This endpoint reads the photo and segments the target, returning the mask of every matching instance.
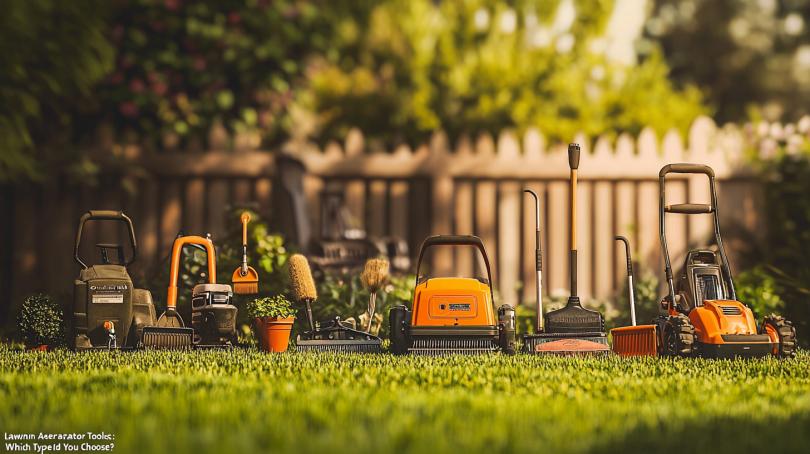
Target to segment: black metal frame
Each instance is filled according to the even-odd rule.
[[[90,210],[81,216],[74,244],[74,260],[86,270],[89,266],[80,258],[79,251],[84,225],[87,221],[111,221],[122,222],[127,225],[132,251],[132,257],[128,260],[124,260],[122,265],[127,266],[134,262],[137,257],[137,243],[133,225],[131,219],[121,211],[105,210]]]
[[[732,300],[737,299],[729,262],[725,252],[720,231],[715,175],[713,169],[706,165],[685,163],[677,163],[664,166],[659,173],[659,224],[660,240],[665,261],[665,273],[669,291],[670,305],[675,305],[675,297],[673,275],[666,238],[665,213],[688,214],[712,214],[714,223],[714,233],[721,258],[721,270],[727,282]],[[708,177],[711,196],[710,205],[688,203],[672,205],[666,205],[665,187],[666,183],[666,175],[671,173],[684,174],[704,174]]]
[[[436,235],[427,237],[421,245],[416,270],[416,280],[414,290],[420,284],[420,271],[421,265],[425,251],[430,247],[443,245],[452,246],[471,246],[475,247],[480,251],[484,261],[487,273],[487,278],[491,296],[491,301],[494,302],[494,294],[490,263],[483,242],[479,237],[472,235]]]

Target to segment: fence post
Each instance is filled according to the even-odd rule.
[[[431,217],[432,224],[430,229],[431,235],[450,234],[453,230],[452,220],[454,184],[449,164],[450,158],[448,150],[447,138],[444,133],[438,132],[433,135],[430,142],[431,182]],[[453,272],[453,257],[452,250],[448,248],[437,248],[432,254],[433,260],[432,265],[433,274],[438,275],[449,274]]]

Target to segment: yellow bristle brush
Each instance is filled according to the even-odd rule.
[[[384,259],[371,259],[366,262],[363,272],[360,277],[363,285],[369,292],[369,300],[368,307],[369,321],[366,331],[370,333],[374,317],[377,293],[388,280],[389,272],[389,262]]]
[[[298,302],[304,302],[306,305],[307,317],[311,330],[315,332],[315,327],[311,307],[311,303],[317,299],[317,292],[308,261],[305,256],[298,254],[291,256],[288,263],[291,288],[294,300]]]

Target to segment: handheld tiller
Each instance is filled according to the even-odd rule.
[[[659,171],[660,204],[659,209],[659,224],[660,238],[664,259],[668,293],[661,302],[663,313],[656,320],[660,354],[684,356],[696,355],[710,357],[762,356],[771,354],[780,357],[794,356],[796,331],[792,323],[777,315],[767,315],[758,328],[753,311],[737,299],[731,271],[720,233],[718,206],[714,170],[705,165],[680,163],[666,165]],[[666,238],[666,213],[688,215],[709,214],[713,216],[714,236],[718,252],[707,249],[692,249],[686,255],[685,262],[676,280],[672,270]],[[668,205],[665,196],[666,176],[670,174],[691,174],[704,175],[708,178],[711,200],[709,204],[686,203]]]
[[[618,236],[614,239],[623,242],[625,251],[627,264],[627,277],[628,295],[630,307],[631,326],[620,327],[610,330],[613,342],[612,347],[614,352],[622,356],[655,356],[657,352],[656,325],[636,325],[635,300],[633,268],[629,241],[623,236]]]
[[[582,307],[577,292],[577,245],[576,228],[577,174],[580,156],[580,147],[576,144],[569,144],[568,151],[570,174],[570,210],[571,248],[569,257],[571,294],[567,303],[563,308],[546,313],[543,321],[539,312],[535,334],[523,336],[524,351],[531,353],[578,354],[591,353],[604,353],[609,351],[603,317],[598,312]],[[541,261],[537,259],[538,311],[542,312],[541,277]],[[536,252],[539,258],[540,251],[539,218],[539,202],[535,196],[538,213],[537,243]]]
[[[134,288],[132,280],[126,268],[137,258],[137,244],[133,224],[129,217],[120,211],[90,210],[80,218],[74,245],[74,259],[82,267],[78,279],[74,281],[73,306],[74,329],[72,347],[78,350],[100,348],[137,347],[143,326],[154,324],[155,312],[151,294],[148,290]],[[123,223],[127,228],[132,256],[126,260],[123,246],[119,244],[97,244],[101,257],[101,263],[88,266],[80,256],[80,248],[85,224],[90,221]],[[109,251],[116,251],[117,259],[110,258]]]
[[[494,308],[494,294],[491,284],[492,280],[489,260],[482,240],[475,236],[438,235],[427,238],[422,244],[417,264],[417,274],[412,307],[412,311],[402,305],[394,307],[388,315],[391,329],[391,351],[397,354],[411,353],[424,354],[472,353],[484,353],[502,351],[513,354],[515,329],[514,310],[509,304],[501,306],[496,314]],[[486,270],[486,278],[452,277],[435,277],[419,274],[426,250],[437,246],[471,246],[481,253]]]
[[[312,313],[311,304],[317,300],[317,292],[307,258],[297,253],[289,259],[289,271],[293,298],[299,303],[304,303],[309,326],[309,330],[297,336],[296,351],[319,351],[342,352],[371,353],[381,352],[381,339],[368,333],[357,330],[349,326],[338,317],[327,322],[315,322]]]

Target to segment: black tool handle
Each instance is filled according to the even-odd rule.
[[[573,143],[568,145],[569,166],[571,170],[577,170],[579,165],[580,157],[580,148],[579,144]]]
[[[627,274],[629,277],[633,277],[633,268],[632,263],[631,252],[629,242],[627,238],[620,235],[615,237],[615,239],[624,243],[626,258]]]

